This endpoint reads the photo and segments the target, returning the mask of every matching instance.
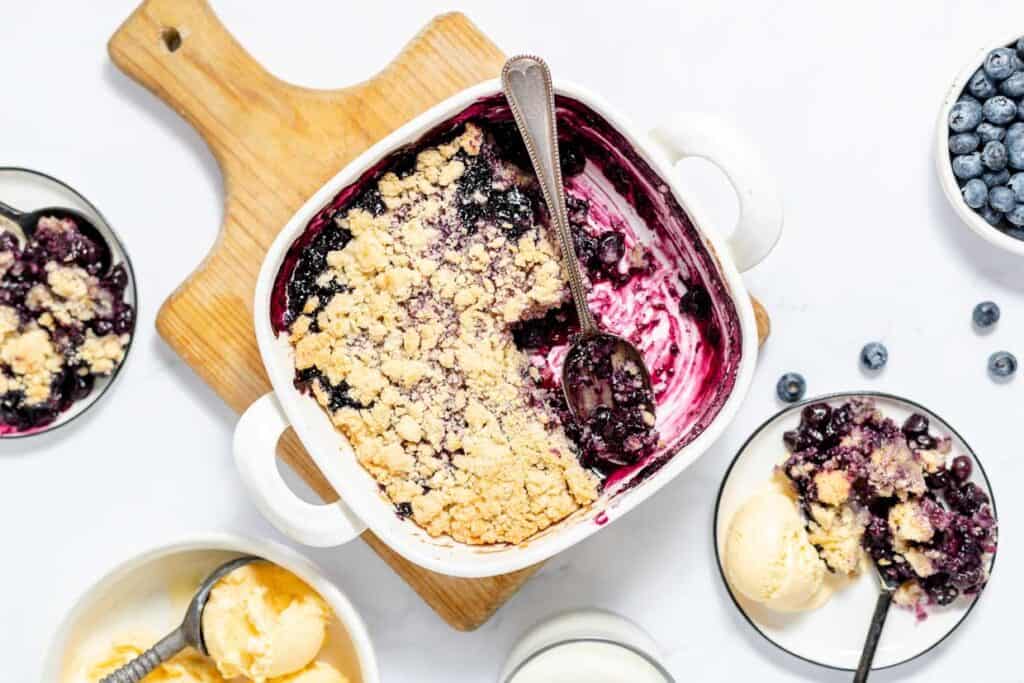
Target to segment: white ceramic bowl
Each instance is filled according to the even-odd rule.
[[[235,556],[255,555],[277,564],[294,573],[318,592],[329,605],[349,638],[340,656],[347,661],[356,660],[362,683],[379,683],[380,677],[372,643],[363,621],[348,598],[309,561],[285,546],[226,534],[212,534],[194,537],[148,549],[117,565],[91,586],[78,600],[68,613],[53,636],[43,669],[42,682],[61,683],[77,659],[111,644],[104,638],[119,633],[139,633],[155,640],[179,624],[186,605],[197,585],[212,569]],[[336,637],[329,628],[328,640]]]
[[[964,223],[975,233],[990,243],[1009,252],[1024,256],[1024,241],[1011,237],[990,224],[965,203],[957,178],[953,175],[948,145],[949,137],[948,117],[951,109],[963,92],[970,78],[982,64],[986,55],[992,50],[1001,47],[1005,47],[1015,42],[1024,31],[1007,40],[984,48],[978,51],[972,59],[957,76],[946,96],[941,107],[936,127],[935,156],[936,167],[941,187],[949,202]]]
[[[271,327],[271,291],[286,252],[314,215],[382,158],[413,142],[478,101],[501,94],[500,81],[492,80],[468,89],[435,106],[373,146],[329,181],[295,214],[270,247],[258,277],[254,303],[255,334],[274,391],[255,402],[242,417],[235,430],[234,451],[241,476],[258,507],[278,529],[301,543],[322,546],[337,545],[355,538],[368,527],[401,556],[431,570],[449,575],[476,577],[504,574],[535,564],[575,544],[632,509],[679,474],[716,440],[736,413],[748,389],[756,361],[758,340],[753,309],[739,273],[754,266],[770,252],[781,233],[782,211],[775,182],[764,171],[756,154],[731,129],[712,117],[679,115],[649,138],[593,94],[580,87],[561,83],[556,88],[557,94],[576,100],[604,118],[654,171],[679,202],[712,255],[737,312],[743,349],[732,390],[707,428],[644,483],[613,497],[605,496],[586,509],[518,546],[470,546],[445,538],[432,538],[412,522],[400,520],[372,477],[358,463],[350,447],[315,401],[295,389],[292,350],[284,335],[279,338]],[[703,157],[722,167],[739,196],[740,216],[733,235],[726,240],[713,230],[698,203],[676,180],[672,164],[687,156]],[[275,460],[275,444],[288,426],[292,426],[319,468],[345,503],[312,506],[295,496],[282,481]]]

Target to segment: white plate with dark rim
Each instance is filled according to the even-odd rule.
[[[717,498],[713,533],[719,572],[736,606],[754,629],[767,640],[789,654],[819,666],[848,671],[856,669],[877,597],[878,582],[870,567],[849,584],[837,590],[830,601],[816,611],[794,614],[777,613],[751,602],[729,586],[722,563],[725,538],[730,520],[740,505],[753,493],[770,481],[772,470],[785,453],[782,438],[784,432],[798,425],[802,408],[809,404],[824,401],[833,406],[855,397],[873,398],[880,410],[899,424],[912,413],[917,412],[929,417],[932,434],[952,437],[951,458],[963,453],[971,457],[974,465],[972,479],[987,492],[992,502],[992,514],[998,519],[990,483],[978,458],[959,433],[934,412],[908,399],[878,392],[845,392],[821,396],[788,406],[765,421],[742,446],[726,472]],[[918,623],[913,612],[896,606],[892,607],[876,653],[873,669],[877,670],[903,664],[926,653],[952,634],[972,610],[979,596],[970,598],[960,597],[949,607],[927,606],[928,617]],[[988,566],[991,573],[994,554]],[[982,593],[991,591],[991,584]]]

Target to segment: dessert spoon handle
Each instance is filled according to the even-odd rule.
[[[581,275],[567,218],[558,147],[554,94],[550,71],[546,63],[538,57],[523,55],[509,59],[502,70],[502,84],[519,131],[523,138],[553,223],[559,238],[564,265],[568,274],[570,286],[582,333],[586,335],[598,331],[587,304],[586,289]]]
[[[872,619],[857,670],[854,677],[854,683],[865,683],[871,671],[873,661],[893,596],[893,591],[886,589],[882,589],[879,594]]]
[[[99,683],[139,683],[161,664],[177,654],[187,645],[183,631],[179,628],[163,638],[152,647],[115,671],[102,678]]]

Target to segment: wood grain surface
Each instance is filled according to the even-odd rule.
[[[109,54],[116,65],[182,115],[202,136],[216,158],[224,177],[225,211],[219,237],[208,256],[163,305],[157,317],[157,330],[169,345],[238,413],[270,388],[254,339],[251,296],[263,257],[274,237],[306,199],[355,156],[429,107],[471,85],[497,76],[506,56],[461,13],[436,17],[381,71],[363,83],[335,90],[314,90],[289,84],[268,73],[239,45],[203,0],[147,0],[129,17],[108,42]],[[464,631],[478,627],[530,577],[536,566],[512,574],[484,579],[461,579],[433,573],[405,561],[369,531],[361,537],[451,626]],[[290,429],[281,441],[278,454],[327,502],[338,498]],[[768,332],[768,316],[755,301],[762,343]]]

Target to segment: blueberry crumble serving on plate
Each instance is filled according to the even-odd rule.
[[[588,303],[600,325],[638,344],[651,371],[656,396],[641,395],[628,371],[613,377],[611,399],[582,426],[571,417],[560,384],[561,366],[578,325],[547,212],[515,124],[482,116],[466,117],[413,152],[407,148],[378,165],[321,211],[289,252],[275,286],[272,322],[293,348],[296,387],[316,398],[400,515],[410,519],[431,534],[470,544],[520,543],[594,502],[622,473],[640,471],[697,436],[730,389],[739,352],[735,309],[719,291],[700,246],[681,246],[675,237],[651,244],[638,238],[630,220],[656,228],[655,203],[611,156],[574,138],[560,142],[568,212],[578,256],[589,284]],[[607,368],[598,353],[591,362],[596,377]]]
[[[17,234],[0,226],[0,436],[30,432],[49,425],[75,402],[89,395],[97,378],[110,375],[123,360],[134,322],[134,309],[123,300],[128,278],[123,266],[116,265],[107,273],[103,272],[103,248],[79,230],[73,219],[43,217],[24,245]]]
[[[980,593],[988,579],[987,569],[997,544],[997,525],[988,495],[977,483],[970,481],[973,465],[969,456],[951,454],[951,438],[931,435],[928,417],[916,412],[900,426],[880,413],[872,399],[855,399],[836,407],[821,402],[804,407],[799,426],[783,436],[789,455],[779,472],[791,483],[807,522],[809,538],[830,570],[850,575],[860,572],[862,552],[866,552],[890,582],[900,584],[894,599],[899,604],[922,610],[926,604],[949,605],[959,596]]]

